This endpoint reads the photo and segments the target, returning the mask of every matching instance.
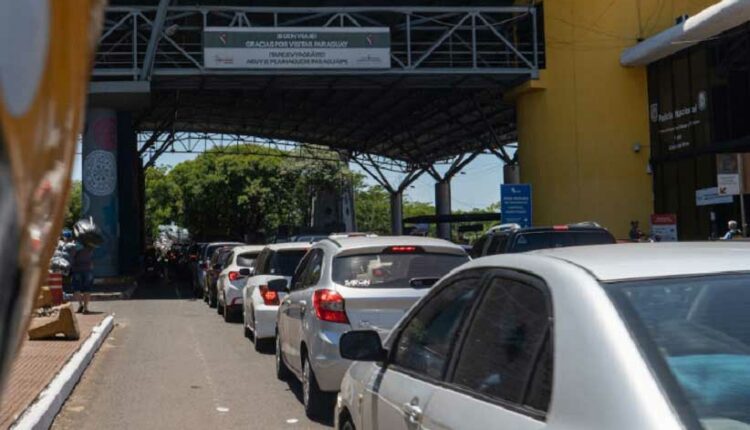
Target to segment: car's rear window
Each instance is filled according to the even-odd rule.
[[[684,398],[693,410],[683,415],[698,417],[703,428],[710,429],[744,428],[750,424],[750,275],[722,275],[704,277],[632,282],[610,285],[608,289],[625,317],[629,327],[667,390],[676,406],[684,404]]]
[[[243,253],[237,256],[236,261],[236,265],[243,267],[254,267],[254,263],[259,253],[257,252],[250,252],[246,253]]]
[[[291,277],[294,273],[299,262],[307,252],[307,250],[289,250],[285,251],[281,250],[274,253],[271,258],[270,267],[270,274]]]
[[[417,278],[440,278],[454,268],[468,261],[468,256],[464,255],[429,253],[378,253],[372,254],[353,255],[338,257],[333,260],[332,273],[332,278],[335,283],[349,287],[376,288],[410,288],[410,280]]]
[[[547,231],[520,233],[516,236],[515,241],[510,252],[526,252],[535,250],[575,246],[607,244],[612,244],[616,242],[612,235],[608,232],[603,230],[601,231]]]

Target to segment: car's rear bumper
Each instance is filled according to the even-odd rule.
[[[259,339],[272,338],[276,336],[276,325],[278,309],[278,306],[261,305],[254,308],[255,321],[254,336]]]

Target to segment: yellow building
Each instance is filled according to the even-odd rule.
[[[538,4],[543,7],[546,69],[541,71],[539,80],[528,83],[510,95],[516,98],[521,181],[532,184],[534,196],[534,224],[545,225],[588,220],[596,221],[606,226],[619,238],[626,238],[630,220],[638,220],[646,231],[653,208],[652,180],[649,169],[649,117],[646,67],[627,68],[620,65],[620,56],[625,49],[652,35],[674,25],[676,18],[684,14],[694,14],[715,2],[710,0],[549,0]]]

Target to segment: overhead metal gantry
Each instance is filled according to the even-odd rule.
[[[194,152],[202,145],[229,146],[251,141],[270,148],[304,145],[322,146],[344,153],[349,159],[368,165],[379,180],[375,167],[403,172],[408,179],[429,170],[436,163],[451,163],[463,155],[490,151],[511,162],[503,146],[517,141],[514,106],[503,98],[508,89],[537,76],[544,63],[541,12],[534,6],[487,6],[481,3],[501,4],[514,2],[443,1],[383,2],[390,5],[357,5],[336,7],[327,1],[316,2],[314,8],[301,1],[265,1],[251,7],[234,5],[241,2],[205,0],[188,4],[180,0],[161,0],[144,5],[136,0],[113,0],[108,7],[92,78],[99,86],[146,83],[150,102],[134,111],[135,130],[145,136],[139,149],[149,164],[165,151]],[[206,67],[203,48],[204,31],[211,27],[387,27],[390,32],[390,68],[373,70],[299,70],[219,69]],[[392,195],[403,189],[402,184],[391,187]]]

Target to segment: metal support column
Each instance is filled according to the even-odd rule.
[[[436,183],[435,188],[435,195],[436,215],[440,216],[443,215],[451,215],[451,197],[450,178],[444,178]],[[451,240],[451,223],[439,222],[437,225],[437,236],[442,239]]]
[[[391,232],[394,236],[403,235],[403,192],[400,190],[395,190],[390,192],[390,204],[391,226]]]

